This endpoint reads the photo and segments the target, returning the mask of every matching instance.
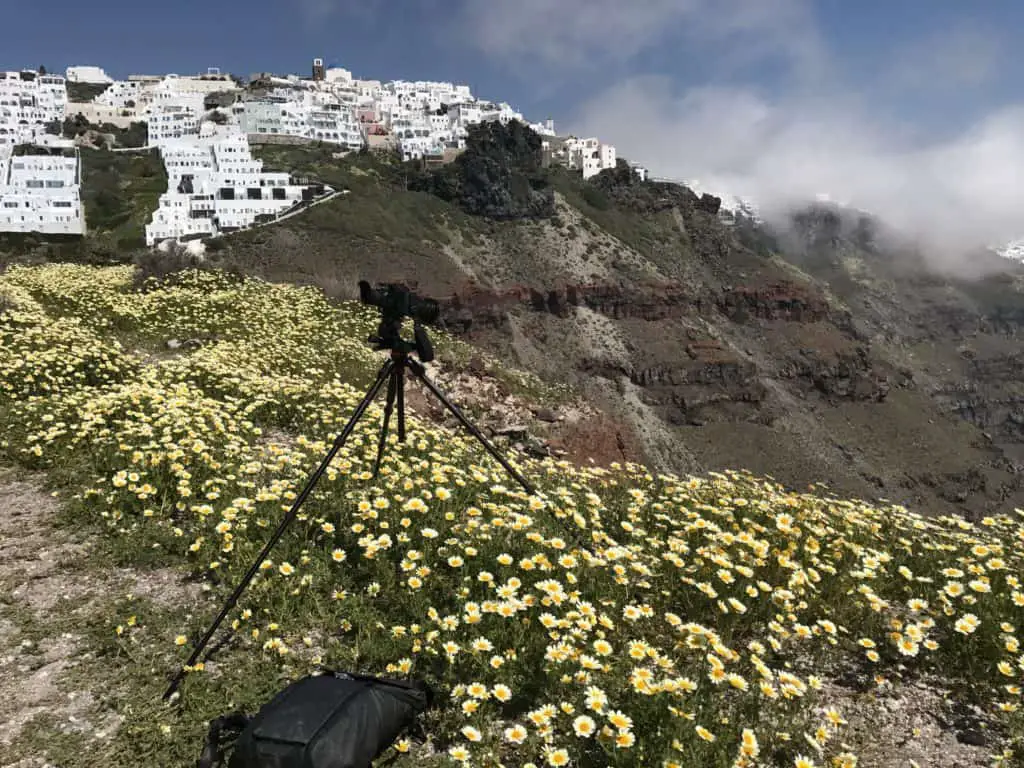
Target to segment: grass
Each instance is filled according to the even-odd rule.
[[[369,478],[381,408],[372,407],[230,618],[232,642],[209,664],[188,673],[179,702],[168,708],[158,701],[169,671],[182,661],[348,416],[378,361],[359,343],[375,319],[360,305],[331,306],[317,289],[231,280],[214,273],[193,273],[144,293],[132,291],[129,267],[11,267],[0,279],[0,293],[11,307],[0,319],[0,386],[9,405],[1,414],[5,460],[50,473],[66,490],[74,525],[102,531],[114,562],[159,564],[207,583],[209,600],[190,613],[112,595],[88,622],[89,645],[106,663],[77,684],[91,686],[125,722],[102,752],[78,748],[72,736],[50,740],[58,724],[40,721],[17,749],[55,751],[67,767],[136,763],[176,766],[195,759],[208,719],[238,706],[253,711],[284,683],[321,666],[424,678],[440,692],[440,706],[426,717],[427,747],[399,743],[396,765],[695,765],[855,765],[843,735],[844,712],[823,694],[828,678],[849,672],[878,687],[936,676],[985,709],[999,738],[996,762],[1020,765],[999,750],[1020,747],[1021,653],[1017,636],[1024,600],[1021,510],[972,524],[953,518],[926,519],[905,509],[788,490],[739,470],[700,477],[654,476],[638,465],[590,468],[511,455],[541,492],[529,498],[469,438],[411,419],[407,444],[391,446],[379,480]],[[136,334],[139,347],[169,336],[213,334],[218,341],[191,353],[149,363],[117,334]]]
[[[82,199],[90,237],[94,240],[108,242],[115,248],[133,247],[144,244],[145,227],[158,205],[160,195],[166,192],[168,180],[159,152],[155,149],[139,152],[124,153],[83,148],[81,152],[82,166]]]
[[[266,169],[282,170],[319,179],[337,189],[349,190],[350,194],[343,203],[331,207],[323,206],[313,210],[308,216],[307,224],[313,228],[323,228],[362,240],[386,239],[411,248],[421,248],[425,241],[448,242],[444,224],[453,223],[460,228],[480,229],[475,220],[430,194],[402,189],[402,165],[372,153],[352,153],[342,158],[334,158],[330,145],[314,146],[262,145],[254,149],[254,155],[264,160]]]
[[[656,263],[669,251],[674,259],[681,259],[685,245],[680,239],[680,235],[670,213],[662,212],[650,217],[644,217],[632,212],[619,209],[611,204],[593,205],[599,201],[593,197],[596,189],[573,173],[553,168],[550,175],[554,188],[566,198],[567,202],[581,212],[598,226]]]

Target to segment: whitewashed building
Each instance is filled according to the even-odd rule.
[[[585,180],[607,169],[613,169],[616,165],[616,151],[614,145],[602,144],[598,138],[579,139],[571,137],[564,142],[566,166],[571,169],[580,170]]]
[[[40,74],[30,70],[0,72],[0,147],[33,142],[46,133],[46,125],[63,120],[67,98],[66,80],[61,76]]]
[[[644,166],[634,162],[628,164],[640,181],[646,181],[650,178],[649,169]]]
[[[325,72],[325,80],[329,83],[351,83],[353,79],[351,71],[343,68],[335,67],[327,68]]]
[[[117,109],[132,109],[143,110],[149,103],[151,93],[159,81],[154,81],[150,79],[131,79],[124,81],[115,81],[104,91],[93,100],[94,103]]]
[[[530,123],[529,126],[534,132],[543,137],[553,137],[557,135],[554,125],[553,119],[549,118],[545,122]]]
[[[312,199],[313,189],[293,182],[289,174],[263,172],[263,160],[253,159],[246,136],[206,122],[200,137],[164,143],[159,149],[168,174],[168,191],[160,197],[159,205],[146,229],[146,242],[151,246],[162,240],[216,235],[244,228],[264,219],[271,220],[302,201]]]
[[[0,231],[7,232],[83,235],[86,230],[80,195],[81,173],[79,153],[71,141],[51,138],[48,146],[21,145],[15,150],[0,150]]]
[[[168,143],[179,141],[191,136],[198,137],[200,123],[203,113],[195,108],[195,104],[164,104],[159,107],[151,107],[147,112],[146,120],[147,128],[147,147],[160,147]]]
[[[338,97],[330,93],[283,89],[274,91],[262,99],[235,104],[232,111],[244,132],[251,135],[276,135],[297,137],[337,144],[346,149],[354,150],[362,148],[366,143],[366,137],[356,114],[354,93],[350,103],[345,103]]]
[[[66,81],[70,83],[97,84],[105,84],[112,83],[113,79],[100,67],[92,66],[68,66],[65,72]]]

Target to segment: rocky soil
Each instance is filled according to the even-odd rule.
[[[37,738],[43,729],[64,736],[79,749],[91,750],[111,740],[122,722],[115,705],[105,697],[117,683],[116,661],[103,657],[96,644],[96,616],[105,616],[113,598],[130,594],[178,609],[196,603],[198,588],[183,584],[178,574],[164,570],[96,567],[96,540],[58,523],[59,500],[42,490],[41,478],[0,467],[0,765],[4,768],[36,768],[52,757]],[[100,629],[113,632],[113,626]]]

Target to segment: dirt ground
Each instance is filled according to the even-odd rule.
[[[195,598],[196,588],[180,584],[173,574],[160,570],[137,573],[127,569],[96,568],[95,541],[56,522],[60,501],[43,490],[40,478],[0,467],[0,768],[33,768],[47,764],[45,754],[26,754],[23,746],[44,723],[48,729],[54,726],[62,733],[74,736],[83,749],[96,740],[110,740],[122,720],[109,706],[102,706],[97,699],[99,681],[117,673],[96,657],[87,621],[116,595],[134,594],[158,601],[184,602]]]

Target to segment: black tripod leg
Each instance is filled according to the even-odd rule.
[[[506,470],[509,474],[521,484],[528,493],[535,494],[534,489],[508,462],[480,431],[476,426],[472,424],[452,402],[426,377],[424,367],[416,360],[409,358],[406,364],[424,384],[448,409],[461,423],[487,450]]]
[[[388,359],[379,371],[377,378],[355,410],[349,421],[335,440],[330,450],[321,463],[308,480],[305,486],[245,575],[228,599],[221,611],[198,644],[183,668],[179,669],[163,696],[164,701],[168,699],[178,687],[185,673],[184,667],[193,667],[221,623],[236,603],[239,597],[257,572],[267,555],[279,540],[288,526],[297,515],[298,510],[329,465],[335,455],[341,448],[355,427],[357,423],[388,378],[395,364],[393,360]]]
[[[405,388],[405,383],[404,364],[398,367],[397,383],[398,425],[398,436],[399,442],[405,443],[406,432],[404,400]]]
[[[400,368],[396,365],[392,370],[388,382],[387,393],[382,425],[379,438],[378,449],[373,471],[373,477],[375,480],[378,474],[385,448],[390,419],[395,403],[396,395],[401,379]]]

